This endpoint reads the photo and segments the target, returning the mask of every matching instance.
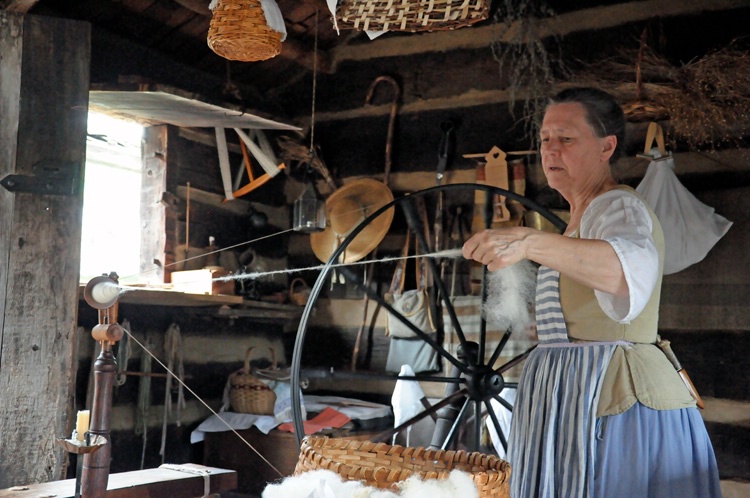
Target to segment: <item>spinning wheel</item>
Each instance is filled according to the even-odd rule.
[[[478,184],[449,184],[423,190],[396,199],[369,215],[352,231],[335,251],[323,268],[313,287],[300,321],[295,342],[291,368],[291,391],[294,426],[299,444],[304,436],[300,386],[307,380],[315,378],[377,380],[415,380],[443,384],[445,394],[441,400],[395,429],[380,434],[374,438],[384,442],[393,434],[406,429],[425,417],[432,416],[438,421],[431,446],[446,449],[460,442],[464,450],[479,451],[481,423],[468,424],[468,420],[480,421],[487,415],[503,447],[507,449],[507,437],[491,405],[493,400],[512,412],[512,404],[502,396],[504,389],[518,386],[516,382],[507,382],[504,376],[511,368],[521,363],[533,349],[532,347],[506,360],[501,359],[511,337],[511,330],[505,330],[493,341],[488,340],[487,325],[484,317],[479,318],[478,330],[473,333],[475,340],[469,340],[459,319],[438,257],[426,257],[433,281],[433,291],[446,322],[454,332],[459,344],[454,354],[445,347],[443,327],[438,326],[438,339],[413,325],[389,303],[384,294],[375,288],[366,286],[357,265],[341,266],[337,263],[351,241],[366,227],[380,216],[403,216],[408,228],[416,238],[419,254],[433,254],[434,242],[426,240],[422,218],[418,215],[417,202],[423,201],[428,206],[435,206],[439,198],[447,207],[473,203],[477,192],[484,192],[485,202],[474,207],[483,210],[484,226],[490,227],[497,198],[506,198],[540,214],[561,231],[566,227],[565,222],[549,211],[523,196],[491,186]],[[442,360],[442,372],[409,376],[385,372],[382,366],[365,371],[335,371],[334,367],[310,368],[302,365],[304,348],[316,341],[315,330],[310,330],[310,320],[322,289],[327,282],[334,264],[337,271],[346,278],[347,284],[354,285],[411,330],[439,354]],[[487,298],[487,269],[482,267],[482,279],[479,311]]]

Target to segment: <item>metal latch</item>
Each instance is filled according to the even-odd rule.
[[[21,175],[11,174],[0,180],[0,184],[10,192],[19,193],[27,193],[43,195],[75,195],[79,193],[80,163],[72,162],[64,162],[48,160],[42,160],[32,167],[33,175]]]

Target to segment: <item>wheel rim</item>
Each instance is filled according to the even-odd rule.
[[[489,227],[492,221],[493,199],[496,194],[518,202],[527,209],[537,212],[562,232],[566,227],[565,222],[549,210],[527,198],[500,188],[478,184],[449,184],[426,189],[395,199],[369,215],[347,236],[325,264],[312,288],[306,305],[302,313],[294,345],[291,368],[291,391],[293,422],[297,441],[300,445],[304,435],[303,415],[301,410],[302,356],[312,312],[334,266],[346,277],[347,283],[355,285],[432,347],[442,357],[444,375],[420,375],[413,377],[396,374],[377,374],[358,372],[322,372],[323,377],[385,378],[394,380],[417,380],[425,382],[439,382],[446,385],[444,399],[394,429],[377,434],[372,440],[383,440],[428,416],[434,415],[440,411],[453,411],[448,424],[442,424],[441,434],[432,439],[434,448],[437,440],[442,440],[440,447],[445,448],[452,444],[468,416],[479,422],[484,412],[488,415],[503,447],[507,450],[507,437],[490,403],[494,400],[512,412],[512,405],[500,395],[505,388],[516,387],[516,383],[506,381],[503,374],[523,361],[535,346],[500,365],[495,365],[510,339],[511,331],[507,329],[487,359],[486,345],[487,341],[486,320],[480,317],[479,342],[470,341],[466,338],[435,258],[426,258],[442,308],[446,312],[463,352],[463,358],[452,354],[423,331],[415,327],[399,313],[376,291],[366,286],[360,277],[348,267],[338,265],[339,258],[351,241],[372,221],[390,209],[403,208],[408,227],[416,236],[420,246],[429,249],[420,253],[431,253],[431,244],[425,238],[414,210],[414,199],[469,190],[485,192],[485,226]],[[468,445],[469,449],[479,449],[481,423],[475,423]],[[483,267],[480,305],[487,299],[487,269]]]

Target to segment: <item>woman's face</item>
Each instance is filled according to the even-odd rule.
[[[595,136],[593,129],[586,119],[585,107],[577,103],[561,103],[551,105],[547,108],[540,131],[542,165],[549,185],[566,197],[595,188],[610,175],[609,160],[616,145],[616,138],[612,136],[601,138]]]

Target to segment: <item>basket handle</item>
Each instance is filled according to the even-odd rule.
[[[296,288],[297,284],[302,284],[302,286],[307,287],[307,284],[303,278],[297,277],[292,280],[289,286],[290,294],[294,292],[295,286]]]
[[[246,350],[244,364],[242,371],[245,374],[250,374],[250,355],[255,346],[251,346]],[[274,348],[270,346],[267,346],[271,353],[272,364],[272,368],[276,369],[278,367],[276,353]]]

